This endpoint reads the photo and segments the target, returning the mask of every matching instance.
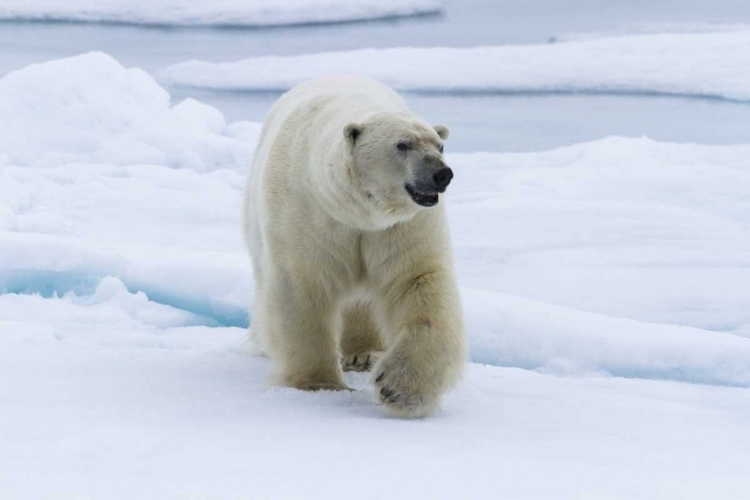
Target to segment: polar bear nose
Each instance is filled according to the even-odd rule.
[[[433,180],[437,188],[441,191],[445,190],[452,180],[453,176],[452,170],[448,167],[444,167],[438,171],[433,175]]]

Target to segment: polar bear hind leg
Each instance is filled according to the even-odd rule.
[[[370,371],[381,355],[384,347],[379,328],[374,320],[371,303],[365,301],[360,301],[349,305],[343,310],[342,334],[340,345],[342,356],[342,366],[345,371],[352,371],[365,372]]]
[[[269,283],[266,290],[264,325],[268,330],[269,347],[271,351],[271,357],[276,361],[275,378],[278,384],[304,390],[350,390],[343,380],[343,372],[341,366],[335,317],[335,297],[330,295],[325,284],[300,279],[301,273],[279,273],[280,275]]]

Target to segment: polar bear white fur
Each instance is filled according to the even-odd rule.
[[[275,103],[264,125],[250,177],[245,204],[245,231],[253,262],[256,292],[249,334],[264,346],[273,361],[276,383],[306,390],[346,390],[342,370],[372,370],[376,396],[390,413],[401,416],[425,416],[438,408],[442,396],[459,378],[466,356],[462,312],[455,280],[444,203],[438,203],[453,174],[442,159],[443,141],[449,135],[446,126],[430,126],[411,113],[397,93],[374,80],[351,76],[333,76],[311,80],[294,87]]]

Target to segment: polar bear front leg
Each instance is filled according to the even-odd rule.
[[[385,314],[390,318],[390,326],[393,337],[388,350],[373,370],[373,379],[378,399],[390,414],[406,417],[419,417],[427,415],[436,410],[444,393],[459,380],[466,358],[466,353],[461,306],[456,284],[450,271],[441,269],[422,269],[397,279],[384,295]]]
[[[279,384],[303,390],[345,390],[349,389],[344,382],[336,333],[334,326],[334,302],[330,289],[323,284],[294,274],[288,274],[276,277],[267,290],[265,322],[269,329],[269,345],[271,357],[275,365],[275,377]]]

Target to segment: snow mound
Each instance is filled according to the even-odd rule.
[[[649,323],[585,312],[534,301],[520,297],[464,288],[462,292],[469,335],[471,361],[497,366],[519,367],[549,373],[572,375],[608,375],[620,377],[675,380],[696,383],[750,387],[750,339],[731,334],[679,326]]]
[[[30,66],[0,78],[0,155],[0,163],[31,166],[47,166],[68,163],[105,163],[119,165],[147,163],[205,171],[222,168],[243,169],[249,164],[253,146],[251,140],[257,133],[257,124],[239,123],[228,126],[218,110],[189,99],[174,106],[170,106],[170,96],[151,76],[139,69],[126,69],[107,54],[95,52],[74,57]]]
[[[159,74],[162,80],[174,85],[239,90],[285,90],[307,79],[326,74],[353,73],[370,76],[400,90],[440,92],[584,92],[651,93],[715,97],[745,101],[750,99],[750,30],[694,34],[676,33],[639,35],[549,44],[466,48],[404,48],[372,49],[282,57],[257,57],[236,62],[218,63],[190,61],[168,67]]]
[[[117,166],[97,164],[72,164],[55,167],[35,168],[8,166],[0,169],[0,293],[36,293],[46,297],[67,292],[92,293],[102,278],[114,276],[123,281],[131,291],[144,291],[153,299],[212,319],[216,322],[233,325],[247,323],[247,303],[252,297],[252,276],[241,236],[240,203],[245,176],[231,170],[202,173],[153,165]]]
[[[750,289],[739,284],[750,280],[750,174],[750,145],[718,146],[662,143],[647,139],[613,137],[545,152],[500,154],[485,153],[448,155],[456,176],[448,193],[448,210],[457,268],[463,286],[500,292],[609,316],[722,331],[750,334]]]
[[[441,11],[441,4],[435,0],[286,0],[282,2],[271,0],[217,0],[210,2],[199,2],[188,0],[76,0],[68,2],[60,2],[56,0],[5,0],[0,7],[0,20],[96,22],[169,26],[212,26],[255,27],[346,22],[437,13]]]

